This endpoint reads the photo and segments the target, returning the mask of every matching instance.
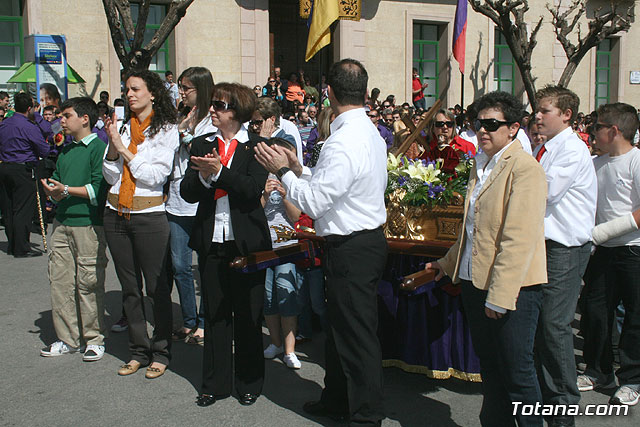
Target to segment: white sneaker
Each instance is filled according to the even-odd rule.
[[[62,341],[56,341],[49,346],[44,348],[40,352],[41,356],[46,357],[52,357],[75,353],[84,350],[81,348],[77,348],[69,346]]]
[[[276,357],[279,354],[283,352],[283,347],[276,347],[275,345],[271,344],[264,350],[264,358],[267,359],[272,359]]]
[[[614,374],[610,374],[607,379],[603,382],[598,381],[597,379],[591,376],[584,374],[577,376],[577,387],[580,392],[591,391],[595,389],[610,389],[616,387],[615,379],[613,375]]]
[[[632,406],[637,404],[640,400],[640,393],[638,389],[640,385],[632,385],[636,388],[633,388],[627,385],[623,385],[617,390],[611,398],[609,402],[611,404],[622,404]]]
[[[105,349],[104,345],[88,345],[84,353],[83,357],[83,361],[98,361],[103,357]]]
[[[301,363],[297,357],[295,353],[290,353],[285,355],[283,360],[287,366],[288,367],[292,369],[300,369],[301,367]]]

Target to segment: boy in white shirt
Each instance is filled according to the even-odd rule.
[[[591,247],[591,231],[595,223],[597,188],[595,171],[587,145],[572,131],[571,125],[577,115],[580,101],[576,94],[565,88],[557,86],[547,86],[536,93],[537,107],[535,117],[539,133],[547,138],[546,142],[538,146],[533,154],[545,170],[548,186],[547,205],[544,222],[547,257],[548,284],[543,285],[543,297],[535,344],[536,362],[544,404],[578,404],[580,396],[576,383],[577,379],[571,323],[574,317],[582,280],[589,259]],[[549,426],[574,426],[573,416],[554,416],[550,421]]]
[[[613,355],[611,342],[613,318],[616,306],[622,301],[625,308],[625,318],[619,345],[620,367],[616,372],[620,386],[610,400],[612,404],[636,405],[640,399],[640,233],[638,229],[640,222],[640,151],[632,146],[634,135],[640,124],[634,107],[621,103],[602,105],[598,110],[598,119],[594,127],[596,146],[607,153],[593,160],[598,182],[596,226],[593,230],[593,243],[598,247],[591,258],[584,278],[585,282],[582,299],[583,309],[581,323],[584,339],[584,357],[587,367],[583,375],[578,376],[577,384],[580,391],[588,391],[597,388],[614,388]]]

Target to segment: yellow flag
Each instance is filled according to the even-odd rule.
[[[338,0],[314,0],[312,21],[310,26],[305,59],[308,62],[320,49],[329,44],[331,40],[330,33],[330,25],[339,18],[339,13]]]

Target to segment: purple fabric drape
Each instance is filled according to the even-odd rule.
[[[464,313],[460,295],[450,295],[455,292],[447,292],[446,284],[451,282],[446,278],[437,283],[432,282],[412,292],[399,290],[399,284],[404,276],[421,270],[429,259],[424,257],[390,254],[387,263],[383,277],[378,286],[379,322],[378,333],[381,341],[383,362],[383,366],[396,366],[410,372],[423,373],[433,378],[444,379],[452,376],[463,380],[480,381],[480,364],[472,346],[470,333]]]

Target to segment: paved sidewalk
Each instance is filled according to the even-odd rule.
[[[7,243],[4,229],[0,226],[0,321],[3,329],[0,351],[2,392],[0,396],[0,426],[64,426],[93,425],[116,426],[122,425],[149,426],[279,426],[336,425],[307,417],[302,411],[303,402],[318,399],[323,381],[323,337],[319,336],[297,348],[303,368],[298,371],[289,370],[279,359],[268,361],[264,393],[255,405],[243,408],[233,397],[220,401],[208,408],[198,408],[194,402],[199,388],[202,348],[174,342],[172,362],[166,375],[154,380],[145,379],[143,371],[129,377],[119,377],[116,373],[119,366],[128,360],[127,333],[111,334],[107,340],[105,357],[99,362],[84,363],[80,354],[49,358],[40,357],[38,350],[55,340],[52,321],[46,256],[30,259],[15,259],[6,254]],[[422,375],[406,373],[398,369],[389,368],[385,370],[386,426],[476,426],[481,403],[480,385],[456,380],[431,380]],[[120,318],[121,294],[111,261],[107,270],[106,292],[106,318],[109,326]],[[577,426],[640,426],[640,405],[631,409],[629,417],[580,417]],[[609,397],[592,391],[583,395],[582,404],[606,403]],[[180,319],[177,294],[174,289],[174,319]],[[32,234],[32,242],[40,241],[39,236]]]

